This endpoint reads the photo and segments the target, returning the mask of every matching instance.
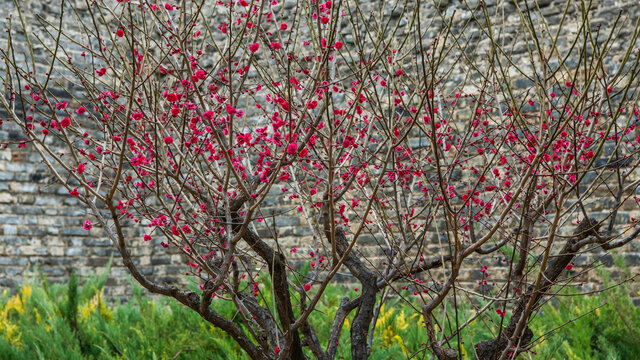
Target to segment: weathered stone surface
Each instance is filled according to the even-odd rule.
[[[83,276],[93,269],[99,271],[104,268],[112,255],[115,259],[112,275],[108,282],[108,291],[115,296],[125,295],[127,273],[112,242],[97,225],[90,232],[82,229],[82,222],[91,217],[78,200],[68,196],[68,189],[55,180],[35,152],[25,153],[10,147],[0,150],[0,266],[0,287],[11,286],[21,281],[27,266],[38,264],[53,283],[63,281],[74,267]],[[274,186],[265,203],[269,208],[262,214],[271,230],[261,227],[257,233],[272,245],[276,239],[286,254],[295,247],[299,252],[291,255],[293,266],[298,267],[309,262],[308,253],[312,250],[321,256],[322,246],[315,243],[306,220],[294,209],[298,204],[282,193],[280,186]],[[160,281],[181,282],[186,267],[176,248],[164,249],[159,243],[165,240],[159,235],[153,235],[154,241],[142,243],[143,228],[131,231],[125,223],[125,231],[136,263],[142,264],[142,272]],[[490,14],[497,14],[497,25],[505,27],[500,36],[514,63],[526,70],[526,51],[533,48],[512,25],[521,22],[515,6],[526,12],[526,2],[487,0],[485,4]],[[446,18],[454,16],[456,27],[464,22],[481,23],[485,21],[478,11],[481,0],[456,1],[436,0],[434,5],[428,2],[419,15],[430,24],[423,35],[429,43],[444,26],[436,11],[441,11]],[[600,24],[603,33],[622,7],[637,19],[640,10],[636,0],[603,0],[593,2],[591,25]],[[490,43],[481,32],[471,27],[461,31],[461,39],[476,41],[463,52],[481,67],[485,65]],[[445,221],[435,220],[425,236],[424,258],[445,254],[450,239],[437,231],[446,231]],[[374,233],[362,233],[357,244],[358,253],[374,257],[375,264],[381,264],[389,256],[378,245],[387,246],[384,238]],[[566,2],[555,0],[535,0],[542,11],[533,10],[534,4],[530,1],[532,21],[536,22],[542,14],[551,24],[551,33],[555,32]],[[49,2],[24,0],[24,9],[53,21],[60,10]],[[625,248],[624,261],[636,272],[640,265],[640,245],[636,241]],[[510,261],[503,255],[495,255],[486,263],[492,266],[490,276],[505,276]],[[52,91],[56,97],[74,102],[73,96],[82,97],[82,90],[66,82]],[[474,264],[462,271],[464,283],[475,289],[483,276],[478,269],[484,264]],[[574,266],[586,266],[599,258],[606,267],[614,264],[611,255],[582,254],[575,259]],[[611,198],[584,205],[600,218],[606,218],[613,204]],[[409,22],[401,7],[385,7],[382,16],[390,18],[402,28]],[[597,167],[627,167],[631,159],[615,163],[608,160],[613,149],[608,146],[595,162]],[[640,215],[632,198],[618,216],[619,224],[626,224]],[[0,143],[23,140],[24,136],[6,123],[0,130]],[[533,84],[532,80],[511,72],[516,70],[509,68],[515,90],[529,89]],[[277,10],[278,18],[296,11],[297,0],[284,0]],[[553,59],[549,65],[562,71],[564,66],[574,70],[579,62],[569,56],[564,65]],[[624,40],[632,36],[624,28],[610,53],[622,52]],[[585,174],[579,190],[586,191],[598,173],[592,171]],[[41,46],[36,52],[36,60],[41,64],[48,63],[47,52]],[[427,145],[430,139],[422,135],[409,140],[412,146]],[[85,49],[69,43],[66,49],[71,56],[78,56]],[[467,120],[473,117],[471,106],[459,109],[458,116]],[[615,71],[620,67],[614,55],[604,60],[610,70]],[[340,32],[345,43],[353,42],[353,35],[345,25]],[[452,182],[463,181],[468,174],[456,169],[451,175]],[[571,44],[563,33],[557,41],[561,49],[566,52]],[[337,281],[354,282],[354,278],[345,271],[335,275]],[[13,39],[24,52],[24,34],[16,32]],[[377,11],[378,5],[361,1],[361,6],[369,11]],[[341,103],[346,99],[343,93],[332,93],[333,102]],[[86,11],[85,0],[73,0],[79,11]],[[260,117],[247,114],[248,124],[253,125],[260,121]],[[463,82],[465,75],[461,73],[451,76],[451,82]],[[13,1],[0,0],[11,13],[14,9]],[[1,32],[0,44],[5,44],[6,32]],[[216,31],[215,40],[224,41],[224,37]],[[443,88],[456,89],[453,84],[443,84]],[[68,179],[70,186],[78,186],[74,179]],[[595,280],[585,285],[585,289],[591,289]],[[628,139],[633,141],[638,134],[631,133]],[[0,119],[9,116],[1,109]],[[597,41],[604,41],[608,36],[600,36]],[[250,71],[249,78],[258,74]],[[472,81],[482,80],[473,75]],[[569,15],[575,11],[570,6]],[[50,145],[54,139],[46,139]],[[635,193],[640,194],[640,186]]]

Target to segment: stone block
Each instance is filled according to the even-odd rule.
[[[2,192],[4,193],[0,193],[0,203],[14,203],[15,201],[15,196],[7,192]]]
[[[15,225],[3,225],[3,235],[17,235],[18,233],[18,227]]]
[[[78,256],[85,256],[87,253],[87,249],[83,247],[79,248],[74,248],[67,248],[65,251],[65,256],[73,257]]]

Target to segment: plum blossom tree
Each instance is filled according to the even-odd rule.
[[[60,184],[92,212],[83,229],[101,228],[112,242],[134,279],[150,292],[174,298],[229,334],[253,359],[334,359],[345,320],[350,317],[351,358],[368,358],[380,307],[392,296],[420,312],[426,345],[414,352],[451,360],[462,357],[461,335],[475,318],[497,321],[499,331],[473,347],[478,359],[508,359],[530,350],[537,340],[527,324],[543,303],[594,266],[574,267],[575,259],[587,251],[617,249],[636,238],[640,229],[617,218],[619,207],[637,208],[637,178],[638,64],[638,24],[622,12],[605,27],[590,22],[590,3],[567,1],[559,24],[548,23],[536,2],[515,2],[517,36],[503,35],[508,26],[483,1],[469,8],[466,20],[434,3],[421,1],[373,2],[342,1],[190,0],[166,2],[93,0],[78,8],[62,2],[58,22],[30,18],[19,9],[9,23],[7,43],[2,49],[4,95],[0,101],[10,117],[5,126],[18,127],[25,138],[5,145],[37,152]],[[155,244],[180,254],[188,276],[199,283],[199,292],[178,284],[163,284],[142,273],[130,249]],[[349,272],[358,295],[343,297],[332,315],[330,334],[317,334],[312,319],[328,316],[314,311],[339,272]],[[278,239],[277,219],[288,214],[297,214],[310,235],[294,248],[285,248]],[[224,317],[217,309],[223,301],[235,305],[239,321]],[[611,204],[605,216],[591,216],[591,209],[606,198]],[[464,277],[467,270],[482,271],[482,280],[472,287]],[[372,238],[378,255],[364,249],[363,236]],[[505,276],[488,279],[496,259]],[[35,63],[36,52],[46,56],[46,67]],[[307,263],[306,270],[294,265],[293,255]],[[457,311],[465,303],[474,309],[470,314]],[[143,231],[139,237],[128,236],[130,227]],[[24,33],[24,42],[15,41],[17,29]]]

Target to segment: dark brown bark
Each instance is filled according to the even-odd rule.
[[[543,279],[537,291],[534,285],[529,286],[523,296],[518,299],[515,309],[509,323],[497,339],[483,341],[475,345],[476,352],[479,360],[491,360],[498,359],[505,349],[512,344],[519,344],[518,348],[521,349],[527,346],[533,337],[533,333],[527,324],[530,313],[526,314],[528,302],[532,301],[532,309],[552,286],[575,256],[574,244],[590,236],[597,236],[598,227],[597,222],[593,219],[584,219],[579,225],[574,232],[574,236],[569,239],[558,254],[550,262],[543,274]]]
[[[252,249],[266,262],[273,281],[274,295],[279,318],[280,322],[282,326],[287,344],[282,351],[290,353],[290,358],[294,360],[305,359],[298,330],[289,333],[289,328],[295,321],[289,290],[286,267],[286,260],[283,254],[274,250],[268,244],[261,240],[257,234],[249,229],[244,229],[243,238]]]
[[[338,341],[345,320],[349,313],[359,305],[360,301],[360,297],[357,298],[351,301],[346,296],[342,298],[341,303],[337,311],[332,325],[330,334],[329,338],[329,342],[326,353],[328,359],[333,359],[336,354],[338,346]]]
[[[106,221],[102,215],[95,206],[91,206],[94,213],[100,221],[108,235],[122,256],[124,266],[128,269],[135,280],[150,292],[168,296],[173,298],[197,312],[201,317],[227,333],[247,352],[252,359],[268,360],[269,358],[262,347],[255,345],[243,331],[232,321],[220,315],[207,306],[203,309],[200,298],[195,292],[182,290],[170,285],[162,285],[152,281],[142,274],[132,260],[131,255],[127,247],[124,234],[120,224],[118,215],[115,209],[112,205],[108,204],[110,214],[115,226],[115,231],[111,230]]]
[[[433,315],[429,314],[423,318],[425,318],[425,325],[427,330],[428,338],[430,343],[431,349],[436,356],[440,360],[453,360],[458,358],[458,354],[454,349],[448,348],[444,348],[436,339],[435,331],[431,317]]]
[[[369,354],[368,343],[368,332],[373,318],[377,292],[377,276],[365,266],[352,251],[347,254],[344,264],[349,270],[360,282],[362,286],[362,293],[357,311],[351,327],[351,345],[352,359],[367,359]],[[337,229],[334,238],[336,242],[336,249],[339,256],[343,257],[349,245],[346,237],[344,233],[341,229]]]

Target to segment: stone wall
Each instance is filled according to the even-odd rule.
[[[22,280],[27,268],[37,266],[53,281],[64,281],[73,268],[83,277],[92,271],[101,271],[111,256],[116,257],[107,285],[111,296],[123,296],[128,292],[127,271],[123,267],[114,248],[98,227],[86,232],[81,223],[88,218],[88,213],[76,199],[69,197],[66,189],[55,182],[36,153],[30,153],[12,146],[3,146],[0,150],[0,287],[11,287]],[[179,255],[165,252],[158,244],[145,243],[135,247],[135,256],[144,273],[160,281],[177,281],[186,270]],[[525,54],[528,44],[517,31],[521,22],[512,1],[487,0],[486,3],[497,24],[506,28],[501,40],[513,43],[513,62],[526,68]],[[303,252],[312,240],[307,226],[297,215],[284,214],[274,217],[279,243],[284,249],[299,248]],[[594,0],[592,4],[592,24],[600,23],[605,29],[622,9],[630,19],[637,19],[640,14],[640,5],[634,0]],[[437,6],[447,18],[452,17],[457,27],[465,24],[469,39],[478,38],[477,24],[467,24],[479,0],[465,2],[442,0]],[[59,12],[59,1],[22,1],[22,6],[27,22],[37,29],[35,15],[41,15],[54,22]],[[482,279],[481,265],[488,265],[497,269],[494,276],[503,276],[499,269],[505,266],[504,256],[498,253],[491,257],[492,263],[487,264],[487,258],[473,262],[463,272],[461,279],[471,285]],[[538,0],[539,12],[551,23],[560,21],[566,1]],[[640,272],[640,240],[620,250],[632,272]],[[357,244],[363,254],[378,256],[383,255],[373,235],[364,235]],[[283,206],[293,207],[280,196],[280,188],[274,187],[272,197],[267,200],[267,212],[279,213]],[[7,122],[0,129],[0,144],[21,140],[21,134]],[[433,27],[433,34],[439,32],[442,22],[435,13],[436,5],[426,4],[423,16]],[[468,49],[468,55],[481,64],[489,43],[483,40]],[[632,203],[623,205],[620,216],[622,223],[628,223],[631,217],[640,218],[640,210]],[[602,201],[593,203],[590,209],[597,218],[606,217],[610,204]],[[618,47],[621,51],[630,38],[631,30],[624,30],[617,35]],[[589,264],[601,254],[594,253],[579,256],[575,266]],[[592,272],[582,280],[589,287],[599,287],[597,274]],[[530,80],[515,76],[514,87],[522,90],[531,85]],[[441,236],[434,231],[431,237],[431,248],[439,252]],[[12,1],[2,0],[3,7],[13,14],[14,25],[17,19]],[[83,49],[69,45],[70,56],[78,56]],[[444,84],[452,90],[464,73],[452,77],[452,84]],[[613,260],[610,254],[601,258],[606,266],[613,266]],[[44,62],[45,52],[41,50],[36,52],[36,61]],[[398,16],[397,22],[402,23],[403,18],[390,9],[384,16]],[[0,33],[0,46],[6,48],[6,32]],[[260,234],[267,239],[273,239],[273,232],[261,230]],[[60,95],[74,94],[75,89],[70,87],[60,91]],[[616,56],[607,58],[608,66],[615,68]],[[339,273],[337,278],[349,282],[349,274]],[[75,0],[79,10],[85,10],[84,1]],[[292,254],[292,261],[302,261],[302,256]],[[17,34],[14,43],[19,44],[25,39]],[[5,18],[0,25],[3,30],[9,25]],[[563,46],[569,46],[565,37],[558,42]],[[283,9],[290,9],[292,2],[287,0]],[[343,36],[348,43],[350,35],[345,32]],[[130,236],[141,237],[132,230]],[[378,2],[370,0],[373,9]],[[8,115],[0,111],[0,119]],[[569,68],[577,66],[568,61]],[[636,292],[635,283],[631,289]],[[569,16],[568,21],[576,21]],[[517,1],[520,6],[525,2]]]

